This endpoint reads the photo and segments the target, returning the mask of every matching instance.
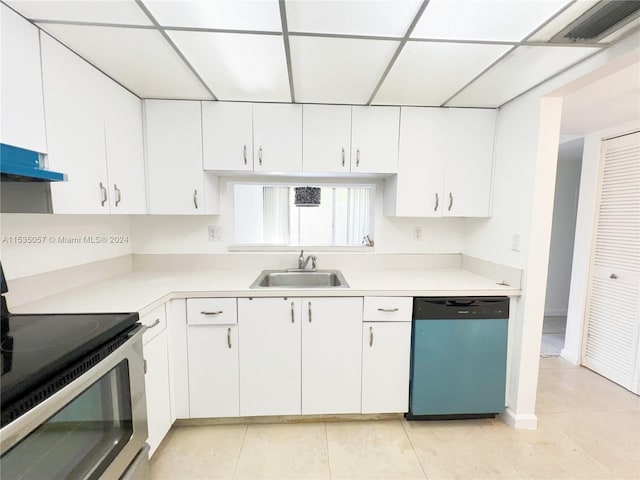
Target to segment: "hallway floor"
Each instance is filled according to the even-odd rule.
[[[541,357],[556,357],[560,356],[561,351],[564,346],[565,338],[567,316],[544,316],[541,344]]]
[[[541,362],[537,410],[540,427],[536,431],[513,430],[499,420],[476,420],[433,422],[408,422],[404,420],[234,425],[173,427],[151,461],[151,479],[372,479],[481,479],[488,478],[515,479],[525,478],[540,479],[640,479],[640,398],[585,368],[574,367],[560,358],[542,358]]]

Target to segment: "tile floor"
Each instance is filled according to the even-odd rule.
[[[540,355],[543,357],[556,357],[560,356],[561,351],[564,346],[566,327],[566,316],[545,316],[543,322],[543,327],[541,343],[541,351]]]
[[[640,398],[587,369],[574,367],[560,358],[542,358],[541,363],[537,411],[540,427],[534,431],[512,430],[499,420],[476,420],[437,422],[407,422],[403,420],[173,427],[151,461],[151,479],[275,479],[494,479],[640,479]]]

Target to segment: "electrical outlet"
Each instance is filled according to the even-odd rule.
[[[511,250],[516,252],[520,252],[520,234],[515,232],[512,236],[511,243]]]
[[[220,241],[222,238],[222,230],[220,225],[209,225],[208,228],[208,240],[211,241]]]
[[[414,226],[413,229],[413,239],[416,241],[420,241],[422,238],[422,227],[420,226]]]

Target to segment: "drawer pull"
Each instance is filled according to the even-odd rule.
[[[308,302],[308,311],[309,323],[313,322],[312,321],[312,313],[311,302]]]
[[[210,315],[215,316],[219,315],[223,313],[223,311],[217,311],[213,312],[209,311],[201,311],[201,314],[204,315]]]
[[[228,328],[227,336],[227,340],[228,348],[230,349],[232,348],[231,339],[231,328]]]
[[[294,302],[291,302],[291,323],[294,323],[295,319],[294,304]]]
[[[158,317],[151,325],[146,328],[149,329],[150,329],[155,327],[160,324],[160,320]]]
[[[384,308],[378,308],[377,310],[381,312],[391,313],[396,312],[400,309],[396,308],[386,309]]]
[[[373,327],[370,327],[369,330],[369,346],[372,347],[373,345],[373,338],[374,340],[373,331]]]

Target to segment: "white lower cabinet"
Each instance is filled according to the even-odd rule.
[[[302,298],[302,414],[334,414],[359,413],[361,400],[361,332],[363,303],[363,298]]]
[[[169,361],[167,341],[167,331],[165,330],[143,345],[143,354],[145,361],[145,386],[147,406],[148,432],[148,443],[150,447],[150,457],[152,456],[172,425],[171,412],[171,401],[169,379]]]
[[[239,341],[241,342],[239,360],[240,382],[240,415],[245,416],[301,414],[301,331],[300,298],[239,298],[238,305]]]
[[[189,375],[189,406],[190,418],[227,417],[237,417],[239,413],[239,359],[238,328],[235,307],[236,299],[188,299],[187,304],[187,332]],[[224,308],[230,304],[233,308]]]

